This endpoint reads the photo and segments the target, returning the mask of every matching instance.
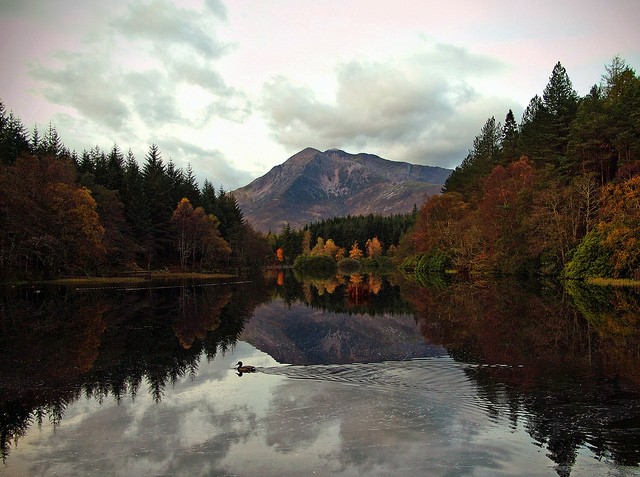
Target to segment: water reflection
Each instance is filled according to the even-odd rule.
[[[416,315],[425,337],[443,346],[458,360],[485,365],[467,370],[467,374],[478,383],[481,395],[496,406],[488,411],[496,416],[506,413],[500,410],[500,402],[509,402],[508,414],[515,425],[524,420],[527,431],[557,465],[558,475],[569,475],[581,448],[586,446],[600,459],[608,459],[624,465],[637,465],[640,461],[639,433],[640,415],[640,370],[638,366],[640,334],[636,319],[640,314],[637,292],[628,289],[607,290],[614,293],[604,298],[605,289],[586,290],[574,283],[568,285],[569,297],[557,296],[563,291],[556,288],[528,289],[517,283],[505,282],[473,286],[466,283],[455,283],[446,288],[428,289],[405,286],[402,291],[416,309]],[[578,310],[585,311],[586,321]]]
[[[151,475],[301,475],[312,469],[322,474],[411,475],[550,475],[589,475],[636,470],[640,459],[640,432],[638,292],[577,287],[531,289],[515,283],[486,284],[406,282],[399,277],[386,280],[370,275],[307,278],[278,272],[245,285],[181,286],[134,290],[12,289],[3,295],[0,324],[0,435],[6,475]],[[232,366],[239,360],[258,367],[260,372],[238,378]]]
[[[119,288],[95,290],[56,288],[40,290],[19,288],[7,291],[3,297],[0,344],[0,366],[3,379],[0,389],[1,453],[3,460],[8,456],[11,442],[24,435],[32,424],[40,425],[46,420],[58,425],[69,404],[84,396],[95,398],[99,403],[111,396],[119,401],[126,396],[136,397],[143,385],[155,402],[160,402],[167,386],[186,376],[195,376],[202,356],[209,360],[232,347],[258,302],[268,299],[267,291],[262,286],[255,290],[221,285],[217,287],[169,286],[136,290]]]
[[[412,308],[401,296],[399,287],[374,275],[333,275],[326,277],[306,277],[292,274],[283,276],[279,271],[267,276],[267,280],[273,287],[274,299],[257,307],[252,318],[247,324],[241,338],[272,356],[279,362],[302,365],[315,364],[335,364],[405,360],[412,358],[441,355],[445,352],[442,347],[431,345],[418,330]]]

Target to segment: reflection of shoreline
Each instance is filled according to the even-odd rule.
[[[356,313],[373,315],[386,314],[414,314],[410,303],[402,298],[399,286],[393,284],[388,278],[371,273],[362,274],[358,273],[350,275],[332,274],[320,277],[308,276],[289,271],[280,271],[267,271],[266,280],[274,290],[275,295],[282,298],[286,303],[300,301],[315,309],[337,313]]]
[[[638,425],[640,418],[640,375],[637,352],[640,347],[640,329],[637,325],[640,311],[636,294],[608,295],[601,288],[594,293],[571,292],[576,308],[565,301],[544,297],[526,290],[515,283],[495,283],[485,282],[481,288],[468,283],[456,283],[440,289],[406,288],[404,292],[416,309],[416,318],[425,337],[445,347],[456,360],[484,365],[467,370],[467,375],[478,384],[483,396],[497,406],[506,399],[514,416],[525,416],[525,427],[536,442],[548,449],[550,458],[558,463],[558,475],[569,475],[581,447],[588,446],[598,458],[610,458],[621,464],[637,466],[640,461],[638,457]]]
[[[596,373],[603,376],[614,376],[635,392],[640,392],[640,370],[637,365],[637,350],[640,346],[640,297],[634,291],[593,289],[579,295],[577,290],[571,291],[571,301],[559,290],[549,290],[543,295],[524,288],[515,282],[484,282],[481,288],[468,283],[458,282],[438,290],[407,286],[403,288],[403,294],[414,306],[418,322],[426,338],[447,348],[452,355],[459,355],[468,362],[504,364],[513,366],[524,365],[531,375],[525,378],[533,382],[539,377],[551,377],[555,371],[562,375],[565,369],[572,368],[571,375]],[[558,361],[564,366],[558,370]]]
[[[118,401],[129,395],[134,398],[146,384],[153,399],[158,402],[162,399],[166,385],[182,377],[196,374],[202,355],[209,359],[233,347],[246,321],[259,301],[266,299],[266,294],[243,291],[243,286],[189,287],[182,286],[131,291],[100,290],[77,293],[61,288],[41,290],[25,289],[16,290],[14,296],[4,296],[0,341],[0,374],[3,378],[0,394],[0,411],[4,417],[1,426],[0,456],[6,460],[12,442],[25,434],[33,422],[40,422],[46,418],[55,424],[60,422],[67,406],[83,395],[92,396],[100,401],[112,396]]]

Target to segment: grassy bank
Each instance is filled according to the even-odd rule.
[[[236,276],[232,274],[222,273],[179,272],[159,271],[152,271],[150,272],[138,272],[131,274],[109,277],[93,277],[89,276],[67,277],[48,280],[43,280],[15,283],[16,284],[25,284],[34,283],[69,286],[71,285],[78,286],[104,286],[118,284],[139,284],[144,283],[150,280],[200,280],[224,278],[231,278]]]
[[[594,278],[589,278],[585,281],[590,284],[603,286],[626,287],[640,287],[640,281],[638,280],[628,279],[608,278],[592,277]]]

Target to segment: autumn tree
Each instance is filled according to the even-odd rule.
[[[377,236],[372,239],[367,240],[365,247],[367,257],[372,258],[382,255],[383,247]]]
[[[311,230],[307,229],[303,232],[303,236],[301,248],[302,248],[301,253],[305,255],[310,253],[311,251]]]
[[[363,256],[363,252],[359,247],[359,246],[358,242],[355,242],[352,246],[349,252],[349,258],[354,259],[361,259]]]
[[[76,185],[74,168],[69,162],[50,157],[20,156],[15,165],[0,169],[0,223],[0,254],[3,267],[17,269],[24,273],[41,273],[48,276],[54,276],[63,273],[86,273],[99,265],[105,253],[103,241],[104,229],[99,219],[96,203],[88,189]]]
[[[190,261],[192,265],[199,263],[200,267],[211,264],[218,258],[227,256],[231,251],[228,245],[219,234],[217,217],[210,215],[206,215],[202,207],[193,208],[188,198],[183,198],[178,204],[172,215],[172,221],[176,228],[177,234],[176,240],[182,270],[186,269]]]
[[[618,183],[610,183],[603,192],[602,205],[600,213],[600,221],[595,227],[602,238],[602,246],[612,251],[612,256],[615,276],[624,277],[632,277],[640,268],[640,175],[635,175],[629,179]]]
[[[511,164],[507,167],[497,166],[484,181],[484,193],[478,205],[477,214],[477,225],[481,236],[484,240],[484,253],[487,259],[485,266],[490,270],[513,273],[521,272],[520,267],[529,260],[529,254],[526,239],[529,234],[527,228],[527,219],[529,215],[532,201],[535,174],[533,166],[527,157],[523,157],[518,161]]]

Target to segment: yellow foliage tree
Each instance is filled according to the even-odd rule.
[[[359,247],[359,245],[357,241],[353,244],[353,245],[349,252],[349,258],[356,259],[361,259],[363,256],[363,252]]]
[[[365,247],[367,254],[367,256],[371,258],[382,255],[382,248],[383,250],[382,244],[376,236],[372,239],[367,240]]]

